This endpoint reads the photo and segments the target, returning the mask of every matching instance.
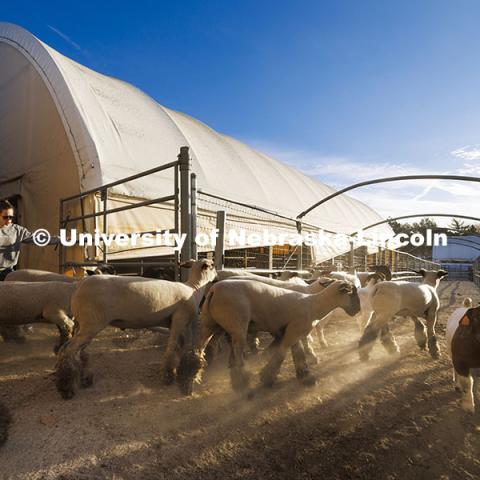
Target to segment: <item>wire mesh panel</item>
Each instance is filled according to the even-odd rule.
[[[225,268],[288,269],[304,268],[312,264],[312,249],[305,245],[289,245],[287,241],[298,234],[295,220],[274,212],[270,212],[261,208],[247,205],[199,191],[197,202],[197,234],[200,241],[196,243],[200,253],[213,251],[215,239],[211,236],[216,226],[216,211],[226,211],[225,232]],[[304,232],[315,233],[319,228],[309,225],[304,225]],[[282,235],[285,239],[284,244],[273,244],[276,239],[282,239]],[[258,240],[259,246],[255,246],[254,239]],[[198,244],[205,241],[205,245]],[[301,251],[301,265],[299,260]]]

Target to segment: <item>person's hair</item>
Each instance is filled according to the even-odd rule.
[[[14,207],[10,201],[6,199],[2,200],[0,200],[0,211],[6,210],[9,209],[14,209]]]

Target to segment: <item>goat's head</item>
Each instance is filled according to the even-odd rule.
[[[432,271],[434,270],[425,270],[423,268],[415,272],[419,274],[423,277],[423,283],[431,286],[435,288],[437,287],[441,279],[448,275],[448,272],[444,270]]]
[[[194,260],[190,260],[181,264],[180,263],[180,267],[187,268],[191,268],[188,278],[188,282],[191,282],[203,285],[207,283],[215,280],[217,274],[215,269],[214,262],[208,259],[202,259],[197,261]]]
[[[357,288],[350,282],[346,281],[336,281],[333,287],[336,288],[339,299],[339,307],[343,309],[348,315],[353,316],[357,314],[360,310],[361,306],[359,297],[357,292]]]

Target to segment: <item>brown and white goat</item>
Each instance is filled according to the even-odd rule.
[[[455,380],[462,393],[462,399],[461,404],[464,409],[472,413],[475,411],[475,405],[473,391],[473,379],[471,375],[470,370],[474,368],[480,368],[480,305],[479,307],[464,309],[457,309],[456,312],[464,310],[463,314],[459,320],[455,318],[457,325],[456,329],[451,340],[451,354]]]
[[[205,286],[215,279],[216,273],[212,260],[203,259],[199,261],[191,261],[181,266],[192,268],[185,283],[139,277],[122,277],[105,275],[91,276],[81,282],[72,299],[72,309],[77,327],[72,338],[60,351],[57,364],[57,387],[64,399],[72,398],[78,386],[89,386],[92,382],[92,375],[86,372],[86,356],[83,350],[101,330],[110,325],[121,328],[148,328],[158,326],[169,327],[170,334],[166,350],[163,356],[161,369],[164,383],[169,384],[174,378],[182,341],[193,341],[192,336],[198,320],[198,310]]]
[[[260,373],[261,384],[268,386],[273,385],[287,353],[291,347],[297,377],[308,384],[314,383],[315,379],[309,370],[304,354],[299,341],[310,332],[317,321],[335,308],[340,307],[353,317],[360,309],[360,301],[355,287],[349,282],[335,281],[319,294],[306,294],[271,286],[260,282],[244,281],[232,281],[220,282],[212,286],[202,309],[200,320],[200,336],[197,343],[197,350],[184,355],[180,364],[177,378],[182,393],[191,394],[194,379],[203,366],[203,352],[210,339],[219,330],[224,330],[230,335],[232,343],[232,356],[230,364],[231,383],[235,391],[242,391],[248,388],[249,376],[244,366],[244,353],[249,329],[268,332],[275,336],[280,335],[281,340],[267,364]]]

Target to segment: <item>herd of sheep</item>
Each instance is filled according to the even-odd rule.
[[[419,270],[423,283],[393,282],[389,270],[348,274],[343,272],[314,273],[308,281],[299,277],[272,279],[246,272],[216,271],[211,260],[203,259],[182,264],[190,272],[185,283],[156,279],[108,274],[94,275],[81,279],[53,273],[34,270],[21,270],[10,273],[0,287],[0,333],[7,339],[7,329],[42,321],[56,325],[60,333],[57,347],[56,387],[64,399],[72,398],[77,390],[91,385],[93,376],[88,368],[87,345],[106,327],[145,329],[169,329],[169,339],[161,362],[161,376],[165,384],[177,383],[182,393],[191,394],[195,383],[201,382],[201,374],[217,342],[224,341],[231,347],[229,364],[231,383],[234,390],[249,397],[253,394],[250,377],[244,362],[246,350],[256,350],[256,337],[261,332],[267,332],[273,337],[267,362],[260,372],[260,383],[265,386],[272,386],[287,355],[291,351],[297,379],[308,386],[316,381],[309,367],[318,361],[312,346],[312,332],[316,332],[321,346],[327,346],[323,330],[337,310],[342,310],[351,317],[356,317],[363,332],[359,342],[360,360],[367,360],[375,340],[379,337],[387,352],[395,354],[399,350],[389,327],[395,316],[409,316],[413,319],[416,342],[421,349],[427,348],[433,358],[438,358],[439,351],[435,328],[440,304],[437,289],[440,281],[448,272]],[[447,326],[447,347],[452,357],[456,386],[463,392],[462,406],[471,412],[474,408],[470,368],[480,367],[480,308],[468,304],[452,313]],[[6,408],[0,404],[0,445],[6,438],[10,415]]]

